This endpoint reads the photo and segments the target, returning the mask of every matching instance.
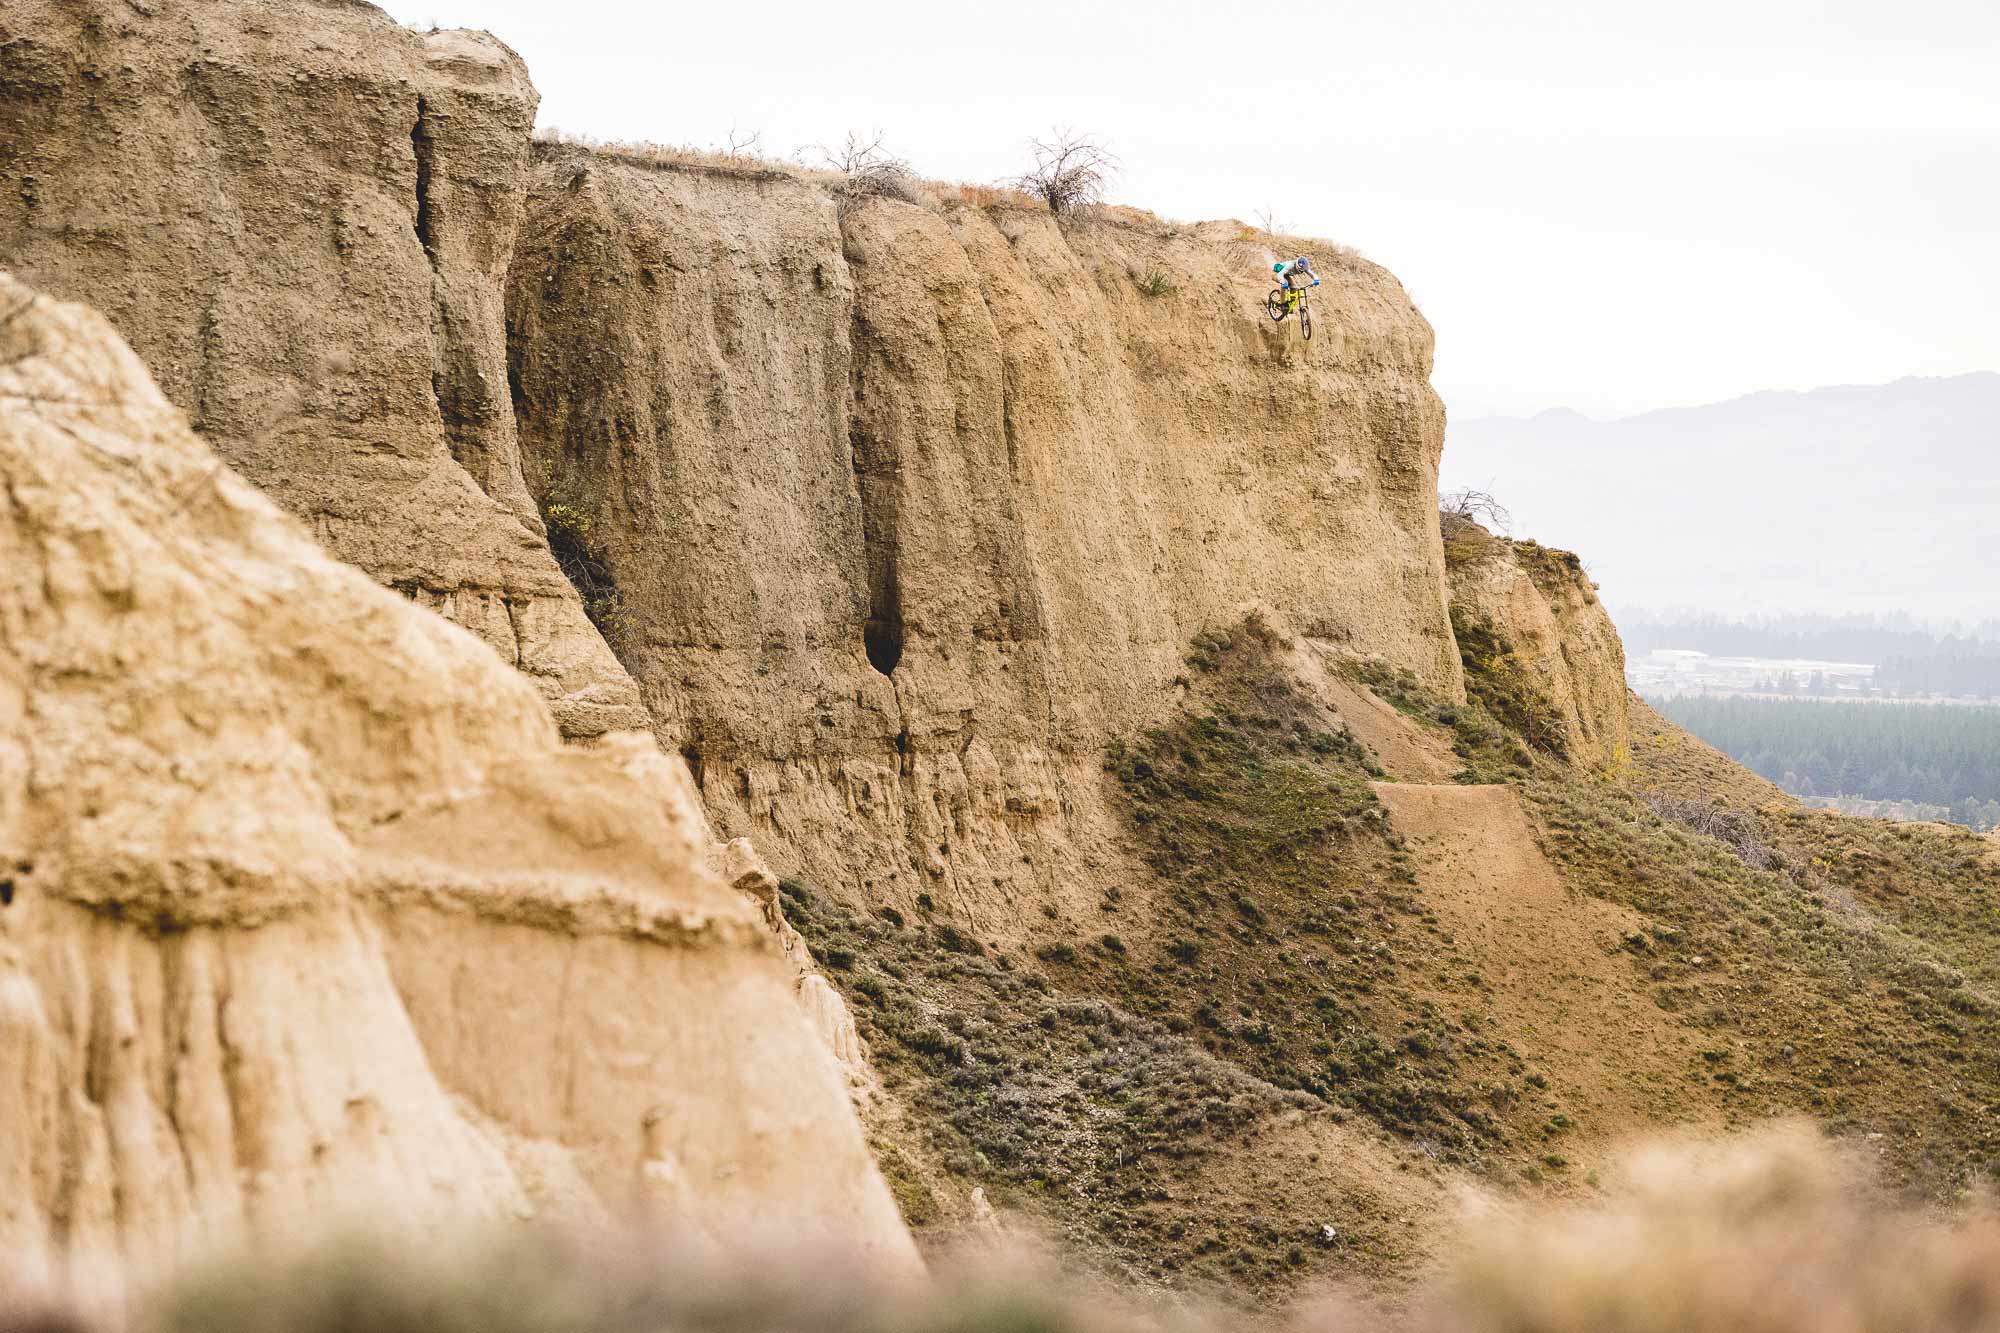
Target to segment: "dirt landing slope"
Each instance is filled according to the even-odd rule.
[[[792,1000],[791,977],[753,904],[703,869],[705,826],[675,767],[638,736],[568,751],[534,687],[469,635],[334,561],[195,438],[105,322],[87,309],[49,302],[0,274],[0,726],[0,1239],[11,1277],[30,1282],[97,1261],[166,1262],[245,1228],[277,1235],[363,1213],[375,1225],[542,1213],[588,1218],[640,1204],[697,1234],[780,1227],[788,1238],[858,1244],[894,1264],[913,1263],[913,1247],[868,1156],[834,1061]]]
[[[1652,1002],[1619,952],[1620,941],[1643,923],[1635,912],[1569,891],[1543,854],[1515,789],[1507,786],[1435,786],[1377,783],[1373,788],[1390,813],[1393,829],[1415,846],[1422,900],[1441,917],[1467,959],[1474,961],[1491,993],[1504,1038],[1531,1056],[1559,1099],[1600,1143],[1687,1117],[1679,1087],[1696,1056],[1693,1034]]]
[[[1436,733],[1418,725],[1366,687],[1335,672],[1301,672],[1306,685],[1331,706],[1356,739],[1361,742],[1392,781],[1435,784],[1446,781],[1465,767],[1464,763]]]

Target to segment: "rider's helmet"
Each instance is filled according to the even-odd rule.
[[[1296,262],[1298,268],[1305,271],[1310,271],[1310,266],[1308,257],[1301,255]]]

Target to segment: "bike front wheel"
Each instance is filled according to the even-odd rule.
[[[1302,305],[1299,313],[1301,333],[1304,340],[1309,341],[1312,337],[1312,324],[1308,306]]]
[[[1267,311],[1272,321],[1282,321],[1288,313],[1286,296],[1282,289],[1274,289],[1267,295]]]

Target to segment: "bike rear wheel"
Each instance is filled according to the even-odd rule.
[[[1287,314],[1286,296],[1282,289],[1275,288],[1267,295],[1267,312],[1272,320],[1281,322]]]
[[[1308,306],[1302,304],[1299,313],[1301,333],[1304,340],[1309,341],[1312,336],[1312,324]]]

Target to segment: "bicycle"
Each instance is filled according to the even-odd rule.
[[[1295,309],[1298,313],[1302,338],[1308,341],[1312,338],[1312,331],[1307,288],[1290,288],[1280,286],[1274,288],[1267,296],[1267,311],[1274,322],[1283,322]]]

